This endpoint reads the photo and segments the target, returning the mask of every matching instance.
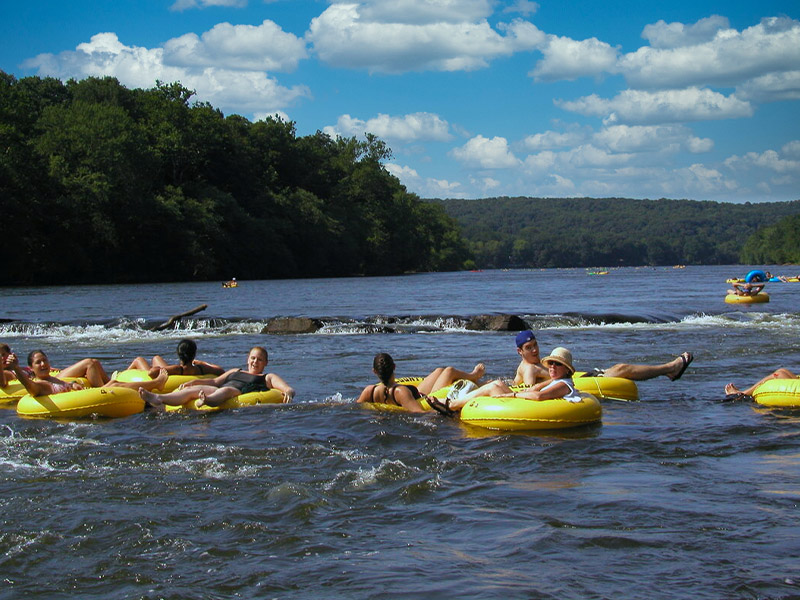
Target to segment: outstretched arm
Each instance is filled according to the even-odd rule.
[[[20,368],[18,359],[15,354],[12,353],[7,357],[5,362],[7,367],[15,374],[17,378],[23,385],[28,393],[32,396],[39,396],[44,395],[50,392],[51,388],[40,382],[33,381],[24,370]]]
[[[295,390],[279,376],[273,373],[267,374],[265,379],[268,387],[279,390],[283,393],[283,402],[286,403],[291,401],[295,395]]]

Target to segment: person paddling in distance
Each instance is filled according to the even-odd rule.
[[[557,347],[541,363],[547,367],[549,379],[517,392],[513,391],[507,384],[499,380],[493,381],[459,398],[446,398],[442,400],[431,398],[429,402],[434,409],[449,416],[460,410],[472,399],[478,397],[515,397],[535,401],[539,401],[562,398],[571,402],[581,402],[580,392],[576,390],[572,378],[575,371],[571,353],[567,348]]]
[[[459,380],[467,380],[477,384],[485,373],[485,366],[481,363],[477,364],[471,372],[462,371],[450,366],[437,368],[426,376],[418,386],[397,383],[395,377],[395,362],[388,353],[379,353],[373,359],[373,371],[378,377],[381,383],[365,386],[356,402],[365,403],[383,404],[402,407],[411,412],[425,412],[419,400],[424,397],[430,403],[430,399],[428,395],[437,390],[450,385]]]
[[[85,387],[79,382],[71,382],[49,375],[52,369],[46,354],[40,350],[34,350],[28,356],[29,369],[20,368],[18,358],[12,353],[6,357],[5,362],[6,367],[13,371],[17,378],[31,396],[41,396],[81,390]],[[135,389],[143,385],[149,390],[160,389],[167,382],[168,374],[162,369],[155,379],[145,382],[120,382],[112,379],[99,386],[90,387],[123,387]],[[60,371],[59,375],[66,377],[72,377]],[[31,371],[34,377],[29,376]]]
[[[688,352],[684,352],[673,360],[659,365],[651,365],[619,363],[604,369],[595,369],[586,375],[591,376],[619,377],[636,381],[642,381],[666,375],[672,382],[678,380],[684,373],[686,369],[693,360],[693,355]],[[522,359],[517,369],[513,383],[517,385],[521,384],[532,385],[549,377],[539,359],[539,350],[534,333],[528,329],[517,334],[516,339],[517,351]]]
[[[283,393],[283,402],[290,402],[295,397],[295,390],[276,374],[263,372],[268,363],[268,354],[265,348],[258,346],[251,348],[248,356],[246,369],[233,368],[213,379],[196,379],[181,385],[179,389],[166,394],[156,394],[144,389],[140,389],[139,394],[150,406],[159,407],[165,405],[180,406],[192,400],[198,400],[197,407],[207,405],[213,407],[219,406],[228,400],[242,394],[275,389]]]
[[[189,376],[208,375],[221,375],[225,370],[221,366],[196,359],[197,345],[192,339],[181,339],[177,345],[176,352],[179,359],[179,364],[170,365],[159,355],[154,356],[150,364],[145,358],[140,356],[135,358],[128,368],[133,369],[147,370],[150,377],[155,377],[161,368],[165,369],[169,375],[185,375]]]

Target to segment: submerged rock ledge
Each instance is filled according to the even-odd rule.
[[[489,315],[485,314],[468,317],[446,317],[464,321],[464,329],[476,331],[520,331],[529,327],[521,316],[506,314],[499,314]],[[294,334],[313,333],[321,329],[325,324],[326,319],[303,317],[279,317],[270,320],[262,330],[261,334]],[[379,326],[381,332],[390,333],[396,331],[394,327]],[[434,320],[442,317],[421,316],[417,318]],[[397,318],[389,318],[386,323],[391,323]]]

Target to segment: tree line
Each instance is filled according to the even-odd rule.
[[[459,222],[476,266],[480,268],[617,266],[634,265],[800,263],[800,201],[733,204],[707,201],[681,200],[639,200],[620,198],[548,198],[504,197],[479,201],[454,199],[438,200],[448,213]]]
[[[159,83],[151,89],[128,89],[110,77],[66,81],[36,77],[19,78],[0,71],[0,191],[5,254],[0,284],[126,282],[304,277],[395,274],[409,271],[460,270],[469,252],[458,228],[439,204],[424,202],[406,190],[382,165],[392,154],[382,141],[368,134],[365,141],[331,137],[321,132],[298,137],[294,124],[274,117],[254,123],[238,115],[227,116],[207,103],[192,101],[193,92],[178,83]]]
[[[374,275],[481,268],[757,263],[800,262],[800,202],[737,204],[687,200],[577,199],[505,197],[476,200],[423,200],[408,191],[383,165],[392,155],[385,143],[369,133],[364,138],[333,138],[321,132],[299,137],[293,123],[274,118],[253,122],[236,114],[227,116],[207,103],[192,101],[194,93],[179,83],[159,83],[151,89],[129,89],[110,77],[66,81],[37,77],[17,78],[0,70],[0,215],[5,253],[0,284],[106,283]]]

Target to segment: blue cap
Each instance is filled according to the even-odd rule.
[[[520,331],[516,336],[516,343],[517,347],[520,347],[526,343],[532,340],[536,340],[534,333],[530,330]]]

